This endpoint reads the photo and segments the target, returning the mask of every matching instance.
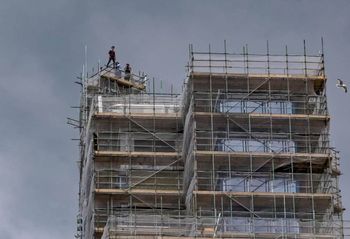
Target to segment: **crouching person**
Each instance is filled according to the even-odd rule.
[[[123,77],[127,80],[130,80],[131,78],[131,67],[129,63],[127,63],[124,69],[125,76]]]

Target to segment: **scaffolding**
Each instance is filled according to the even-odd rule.
[[[338,154],[329,143],[329,126],[330,118],[327,107],[326,80],[323,51],[316,55],[307,54],[305,44],[302,55],[290,54],[287,48],[283,55],[271,54],[268,46],[266,54],[250,54],[245,46],[242,53],[228,53],[225,44],[223,52],[197,52],[190,45],[189,54],[188,75],[183,92],[179,94],[159,94],[155,89],[145,86],[146,79],[145,75],[125,79],[122,74],[111,69],[105,69],[84,80],[81,104],[81,157],[80,161],[81,177],[79,198],[81,217],[81,238],[243,238],[343,238],[343,211],[338,179],[340,174]]]

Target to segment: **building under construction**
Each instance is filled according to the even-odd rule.
[[[330,116],[327,109],[326,84],[323,49],[319,54],[308,54],[305,45],[301,54],[290,54],[287,49],[281,54],[271,54],[268,48],[266,54],[251,54],[245,46],[242,53],[229,53],[224,45],[222,52],[213,52],[210,47],[207,51],[196,52],[190,45],[187,77],[182,94],[156,92],[154,84],[144,75],[125,74],[120,69],[106,68],[89,77],[84,76],[82,82],[80,125],[80,179],[78,231],[77,238],[147,238],[272,238],[343,238],[343,210],[338,182],[340,173],[338,153],[330,146],[329,137]]]

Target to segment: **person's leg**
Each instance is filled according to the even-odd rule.
[[[106,66],[108,67],[112,59],[113,58],[109,58],[108,62]]]

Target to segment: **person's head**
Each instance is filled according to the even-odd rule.
[[[115,46],[112,46],[111,49],[114,50],[115,48]]]
[[[127,63],[126,66],[129,66],[129,63]]]

